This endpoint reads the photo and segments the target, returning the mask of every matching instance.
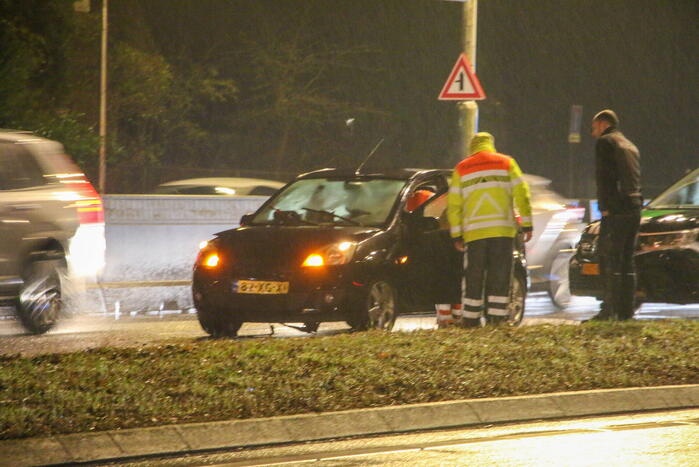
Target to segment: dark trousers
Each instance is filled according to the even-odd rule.
[[[509,237],[496,237],[467,242],[464,266],[464,274],[465,282],[462,301],[463,305],[462,315],[466,325],[475,325],[479,323],[483,308],[487,313],[487,317],[490,322],[498,322],[503,321],[507,318],[508,310],[510,285],[512,270],[512,259],[514,244],[514,239]]]
[[[635,309],[634,304],[636,285],[636,278],[633,258],[640,222],[640,209],[629,213],[621,214],[611,214],[602,218],[599,241],[600,265],[605,286],[601,313],[605,318],[618,319],[632,319]]]

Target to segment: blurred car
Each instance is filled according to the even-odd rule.
[[[157,194],[198,195],[248,196],[270,196],[286,184],[284,183],[272,180],[250,178],[228,177],[220,177],[218,178],[197,178],[178,180],[165,183],[158,185],[154,191]]]
[[[637,303],[648,302],[675,303],[682,304],[699,303],[699,167],[678,181],[649,203],[643,210],[636,252],[634,256],[637,274]],[[570,283],[572,292],[576,295],[587,295],[602,298],[603,287],[597,250],[600,221],[588,225],[582,235],[574,256],[570,262]]]
[[[241,227],[219,233],[201,249],[194,266],[192,291],[198,318],[203,329],[212,336],[236,335],[243,322],[303,322],[305,330],[314,331],[322,321],[345,321],[355,329],[391,329],[398,314],[434,309],[434,303],[459,303],[463,256],[454,249],[447,224],[444,220],[450,171],[438,170],[405,169],[375,174],[361,174],[348,170],[326,169],[302,175],[264,203],[255,213],[242,216]],[[525,262],[521,247],[512,254],[514,263],[509,322],[516,325],[522,320],[527,279]],[[410,213],[406,206],[413,193],[426,190],[434,195]]]
[[[31,333],[43,333],[55,325],[62,310],[64,290],[69,282],[75,284],[79,281],[94,280],[104,267],[105,240],[103,207],[101,198],[64,150],[61,144],[23,132],[0,130],[0,302],[15,306],[19,320]]]
[[[533,237],[526,245],[526,258],[531,282],[530,291],[546,291],[556,307],[563,308],[567,306],[571,297],[568,282],[568,264],[585,225],[583,221],[585,214],[585,208],[575,206],[550,188],[551,181],[545,178],[529,174],[522,176],[530,186],[533,224]]]

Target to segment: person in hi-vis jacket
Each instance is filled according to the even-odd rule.
[[[521,219],[521,229],[527,242],[532,237],[532,217],[529,188],[516,161],[512,157],[496,152],[493,135],[481,131],[472,137],[468,156],[456,166],[451,179],[447,210],[451,236],[457,249],[464,252],[464,272],[465,284],[462,293],[462,317],[464,326],[478,326],[484,309],[489,323],[497,323],[507,319],[513,260],[514,239],[518,232],[518,225],[515,212],[515,207]]]

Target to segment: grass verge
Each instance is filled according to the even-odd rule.
[[[29,358],[20,356],[0,357],[0,439],[194,422],[261,417],[470,398],[506,396],[589,389],[699,383],[699,322],[677,321],[660,322],[598,323],[581,326],[537,326],[514,328],[453,329],[386,334],[373,332],[304,339],[212,340],[129,349],[106,349],[68,354],[52,354]]]

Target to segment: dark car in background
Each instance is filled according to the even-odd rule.
[[[31,333],[44,333],[55,325],[64,306],[66,288],[71,287],[75,290],[86,281],[94,280],[104,267],[105,248],[104,221],[102,200],[84,175],[65,152],[61,144],[26,132],[0,130],[0,304],[15,306],[20,323]]]
[[[304,323],[304,330],[314,331],[322,321],[345,321],[355,329],[391,329],[399,313],[434,310],[434,303],[460,303],[462,255],[454,249],[444,217],[447,200],[449,170],[402,169],[383,173],[361,174],[349,170],[325,169],[300,176],[267,201],[255,213],[242,217],[241,227],[219,233],[202,248],[194,265],[193,298],[199,320],[204,330],[214,336],[236,335],[243,322],[281,322]],[[525,262],[521,248],[515,250],[509,321],[515,325],[522,320],[527,279]],[[417,191],[433,193],[431,197],[412,212],[407,210],[408,199]]]
[[[651,201],[643,210],[636,252],[634,256],[638,279],[637,295],[638,303],[647,302],[676,303],[680,304],[699,303],[699,168],[688,174]],[[585,229],[570,264],[570,288],[575,295],[587,295],[601,298],[603,287],[597,251],[600,223],[595,221]]]

